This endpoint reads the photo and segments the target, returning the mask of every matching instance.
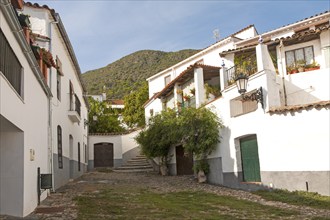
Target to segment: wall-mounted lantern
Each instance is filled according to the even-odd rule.
[[[247,95],[245,95],[245,94],[247,90],[248,76],[244,74],[240,73],[235,79],[238,91],[242,96],[243,100],[257,101],[258,102],[261,104],[263,109],[264,109],[263,96],[262,87],[261,87],[254,92]]]

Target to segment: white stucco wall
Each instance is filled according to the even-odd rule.
[[[0,212],[18,216],[24,216],[33,211],[37,204],[37,168],[40,167],[42,173],[49,173],[50,169],[48,153],[48,99],[46,94],[37,80],[18,43],[1,11],[0,16],[0,26],[17,57],[24,69],[23,80],[23,98],[19,96],[0,72],[0,98],[1,102],[0,109],[0,114],[17,127],[22,133],[19,145],[12,148],[18,154],[7,154],[2,151],[0,155],[2,166],[6,168],[0,170],[0,180],[6,179],[6,184],[1,184],[1,188],[7,192],[11,192],[15,184],[21,184],[19,188],[14,189],[15,192],[9,196],[0,198],[6,198],[6,203],[11,204],[10,211],[0,208]],[[21,177],[12,180],[9,176],[15,173],[10,168],[13,167],[21,172]],[[6,142],[13,144],[18,136],[11,138],[7,135]],[[30,160],[30,149],[35,152],[34,160]],[[0,146],[1,150],[6,150],[6,144],[2,143]],[[46,196],[47,192],[43,192],[42,199]],[[1,201],[0,204],[6,204]]]

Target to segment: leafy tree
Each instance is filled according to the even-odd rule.
[[[149,126],[145,129],[136,137],[136,141],[140,144],[143,153],[150,158],[160,157],[163,164],[166,163],[169,151],[170,148],[178,144],[182,144],[186,152],[193,154],[198,162],[199,169],[203,169],[204,171],[208,171],[208,164],[206,160],[207,156],[211,154],[215,150],[217,145],[220,141],[220,133],[219,129],[223,127],[221,120],[212,111],[207,108],[183,108],[179,115],[173,110],[168,109],[156,115],[151,118]]]
[[[145,111],[143,105],[148,99],[148,86],[146,82],[144,82],[139,88],[137,91],[132,92],[124,98],[125,107],[123,113],[123,119],[126,124],[130,127],[141,127],[145,126]]]
[[[168,157],[170,147],[180,142],[180,135],[178,131],[179,127],[178,121],[176,117],[176,111],[169,109],[164,111],[160,114],[158,114],[152,117],[149,122],[149,126],[145,129],[140,132],[135,139],[139,144],[144,155],[150,158],[160,157],[162,164],[166,164]]]
[[[89,133],[117,133],[125,131],[125,129],[120,125],[121,123],[119,120],[119,110],[108,107],[105,102],[100,102],[91,98],[89,99],[90,109],[88,114],[89,128]]]
[[[209,155],[215,150],[217,145],[220,141],[219,136],[220,138],[219,128],[223,127],[221,120],[219,119],[217,115],[207,108],[203,107],[204,108],[185,108],[181,111],[180,115],[179,120],[182,136],[182,143],[185,151],[195,154],[193,155],[198,159],[205,159]]]

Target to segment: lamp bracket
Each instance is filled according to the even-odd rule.
[[[254,92],[250,94],[242,94],[242,97],[244,101],[248,101],[248,100],[252,101],[256,101],[260,103],[263,109],[264,109],[263,96],[262,87],[261,87]]]

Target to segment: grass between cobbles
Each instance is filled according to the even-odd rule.
[[[158,193],[152,192],[146,189],[142,189],[125,187],[118,187],[106,189],[96,194],[87,194],[74,198],[78,205],[78,219],[276,219],[286,217],[291,218],[299,213],[294,211],[281,209],[269,206],[262,205],[258,203],[242,200],[227,196],[219,196],[214,194],[202,192],[192,192],[188,191],[165,193]]]
[[[267,200],[284,202],[284,203],[301,206],[307,206],[315,208],[324,209],[330,209],[330,197],[328,196],[323,196],[317,193],[298,191],[290,192],[286,190],[276,190],[268,191],[263,190],[254,192],[256,194]]]

